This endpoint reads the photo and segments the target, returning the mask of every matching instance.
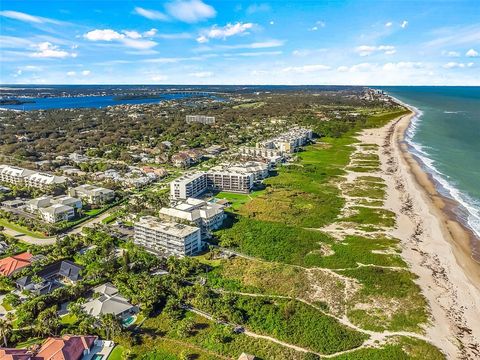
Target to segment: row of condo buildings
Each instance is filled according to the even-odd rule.
[[[160,209],[159,218],[150,216],[141,218],[135,224],[135,242],[139,245],[158,253],[166,253],[181,256],[194,255],[203,249],[203,241],[210,237],[212,231],[221,227],[225,218],[224,207],[216,203],[207,202],[195,198],[208,190],[248,193],[256,183],[269,176],[269,168],[268,164],[261,162],[248,162],[236,164],[225,164],[219,165],[206,172],[189,173],[178,178],[171,182],[171,198],[175,206]]]
[[[296,151],[301,147],[307,144],[313,137],[313,130],[299,127],[295,127],[288,131],[277,136],[273,138],[262,141],[257,143],[256,147],[262,149],[274,149],[279,151],[283,153],[292,153]]]
[[[58,185],[62,186],[66,184],[68,179],[62,176],[58,176],[46,173],[9,165],[5,165],[1,164],[0,167],[0,182],[11,183],[9,184],[18,185],[32,187],[43,189]]]
[[[134,230],[134,242],[156,253],[161,253],[179,256],[187,256],[196,254],[203,249],[203,241],[207,239],[211,236],[211,232],[221,227],[226,216],[224,212],[223,206],[216,204],[193,198],[189,198],[184,201],[178,202],[172,207],[163,207],[160,211],[159,217],[148,216],[142,217],[135,223]]]
[[[63,195],[55,197],[49,196],[43,196],[30,200],[25,203],[21,202],[22,206],[28,211],[39,216],[44,221],[50,223],[54,223],[71,220],[78,216],[80,211],[83,207],[83,203],[91,205],[101,205],[109,202],[113,200],[116,193],[112,190],[92,185],[85,184],[68,190],[68,195]],[[8,206],[8,202],[2,203]],[[17,203],[21,201],[13,201]],[[15,207],[20,207],[16,204]]]
[[[195,172],[183,175],[170,183],[170,196],[172,200],[186,199],[190,197],[196,197],[208,190],[233,192],[242,193],[248,193],[253,188],[254,184],[268,177],[269,171],[269,165],[265,163],[252,161],[240,164],[222,165],[217,166],[205,172]]]

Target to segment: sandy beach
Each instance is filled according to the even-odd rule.
[[[413,112],[396,119],[382,128],[365,130],[358,139],[365,144],[378,143],[383,177],[388,187],[387,198],[384,207],[397,214],[397,226],[391,231],[391,235],[401,240],[402,256],[410,265],[412,271],[418,276],[417,283],[420,287],[430,306],[431,322],[425,329],[425,333],[432,343],[441,349],[449,359],[480,359],[480,264],[473,259],[470,244],[472,234],[450,216],[448,201],[438,194],[432,181],[408,151],[404,138],[405,132],[414,114]]]

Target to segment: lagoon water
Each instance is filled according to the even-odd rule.
[[[420,113],[412,122],[407,132],[406,140],[412,152],[421,160],[423,168],[435,179],[442,194],[457,201],[461,205],[458,211],[458,215],[476,234],[480,239],[480,87],[377,87],[398,99],[418,109]]]
[[[187,94],[165,94],[155,98],[134,99],[124,100],[115,100],[115,96],[93,96],[71,97],[57,97],[35,98],[26,98],[35,102],[18,105],[0,105],[0,108],[16,110],[23,110],[27,111],[32,110],[40,110],[68,108],[101,108],[109,106],[128,104],[138,104],[159,103],[166,100],[183,98],[191,96]]]

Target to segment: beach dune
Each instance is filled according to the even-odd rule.
[[[412,112],[396,119],[382,128],[365,130],[359,138],[362,143],[376,143],[381,146],[380,157],[388,190],[388,196],[384,207],[398,214],[397,226],[390,234],[401,240],[403,258],[410,264],[411,269],[418,277],[417,282],[429,303],[431,315],[431,321],[425,329],[426,334],[430,341],[444,352],[449,359],[480,359],[480,264],[473,259],[470,244],[472,234],[451,216],[449,201],[440,196],[430,178],[422,169],[417,161],[408,151],[407,145],[404,140],[406,130],[415,114],[411,108]]]

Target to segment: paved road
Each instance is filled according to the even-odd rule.
[[[57,236],[55,236],[44,238],[40,238],[32,236],[26,234],[9,228],[5,225],[3,233],[30,244],[44,246],[51,245],[55,243],[57,239]],[[116,209],[116,206],[114,206],[97,217],[80,224],[65,232],[61,235],[68,235],[80,233],[82,231],[83,227],[93,225],[99,223],[104,219],[110,215],[111,211]]]

